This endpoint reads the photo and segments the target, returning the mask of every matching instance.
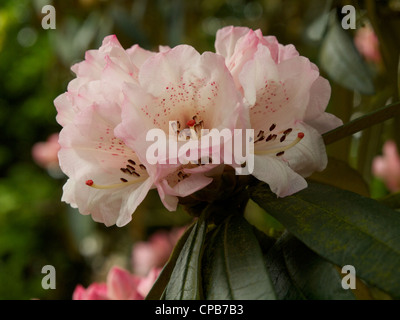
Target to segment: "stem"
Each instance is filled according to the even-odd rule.
[[[323,137],[325,144],[328,145],[335,142],[352,135],[357,132],[361,131],[376,124],[380,123],[396,116],[400,114],[400,101],[380,108],[375,111],[347,123],[339,127],[324,134]]]

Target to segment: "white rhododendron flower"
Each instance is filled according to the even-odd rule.
[[[264,37],[260,30],[255,31],[242,27],[226,27],[217,32],[215,45],[217,53],[225,57],[226,63],[234,78],[237,88],[242,94],[249,108],[250,125],[254,132],[255,139],[254,152],[254,170],[253,175],[260,180],[268,183],[272,191],[282,197],[292,194],[306,187],[308,183],[303,179],[315,171],[322,171],[327,165],[327,156],[321,134],[342,124],[341,120],[332,115],[325,112],[330,96],[331,89],[328,81],[320,76],[318,68],[305,57],[301,57],[293,45],[282,46],[273,35]]]
[[[173,49],[163,47],[160,53],[150,52],[135,46],[125,51],[114,35],[105,39],[100,49],[87,52],[85,61],[72,67],[77,76],[68,86],[68,91],[54,101],[58,112],[57,119],[61,125],[59,158],[61,169],[69,178],[65,185],[62,200],[78,208],[82,214],[91,214],[94,220],[109,225],[123,226],[129,222],[133,213],[151,188],[157,188],[162,201],[169,210],[175,210],[178,202],[178,196],[183,197],[203,188],[213,180],[204,174],[216,171],[217,164],[204,165],[189,163],[185,165],[178,163],[161,165],[148,163],[146,156],[148,143],[146,139],[147,132],[152,129],[164,130],[169,135],[169,122],[174,122],[176,126],[171,139],[180,140],[180,127],[193,138],[199,133],[199,127],[234,130],[242,106],[240,94],[236,90],[232,77],[225,65],[223,58],[213,53],[200,54],[190,46],[179,46]]]
[[[91,214],[94,220],[109,225],[116,224],[122,226],[130,221],[132,213],[145,197],[153,183],[134,151],[128,148],[121,139],[115,136],[114,129],[121,121],[121,113],[120,102],[124,98],[121,89],[123,83],[136,83],[139,68],[146,59],[155,54],[135,46],[128,50],[124,50],[114,35],[105,38],[99,50],[88,51],[84,61],[74,65],[72,69],[78,77],[71,81],[68,87],[68,91],[60,96],[54,101],[58,112],[57,120],[63,127],[60,133],[59,141],[61,148],[59,152],[60,167],[69,178],[65,185],[62,200],[79,209],[82,214]],[[130,167],[138,170],[128,179],[119,179],[126,176],[121,170],[131,171]]]
[[[126,99],[122,109],[122,121],[116,131],[129,147],[142,156],[141,161],[146,164],[149,173],[153,178],[164,205],[170,210],[175,210],[178,203],[178,197],[185,197],[206,186],[213,180],[205,174],[217,170],[218,164],[195,163],[191,161],[185,164],[177,158],[178,153],[168,152],[171,144],[175,143],[178,150],[190,140],[197,151],[195,161],[201,157],[201,150],[205,146],[200,142],[208,139],[208,135],[202,135],[205,129],[210,130],[216,129],[220,133],[223,129],[232,134],[238,123],[239,115],[245,111],[242,103],[242,99],[236,88],[232,77],[225,65],[224,59],[215,53],[207,52],[201,55],[192,47],[185,45],[180,45],[168,51],[159,53],[145,62],[140,70],[138,80],[139,84],[126,84],[124,91]],[[156,128],[162,137],[166,137],[165,150],[159,150],[158,158],[166,163],[149,164],[148,150],[152,143],[148,141],[147,133]],[[225,143],[232,143],[232,140],[223,140],[223,144],[219,140],[215,143],[222,156]],[[207,155],[213,155],[206,147]]]
[[[151,188],[156,188],[167,210],[175,211],[180,198],[188,196],[206,187],[229,165],[236,168],[236,174],[243,174],[243,168],[260,180],[266,182],[278,196],[287,196],[307,187],[305,177],[316,171],[323,170],[328,162],[321,134],[340,125],[342,121],[325,111],[330,95],[330,86],[327,80],[321,77],[317,67],[306,58],[300,56],[293,45],[283,46],[273,37],[264,37],[260,30],[254,31],[247,28],[226,27],[218,31],[215,45],[217,53],[207,52],[200,54],[192,46],[180,45],[174,48],[160,47],[160,52],[150,52],[136,45],[126,51],[114,36],[106,37],[98,50],[87,51],[84,61],[71,67],[77,77],[68,84],[68,91],[56,98],[57,120],[61,125],[59,159],[61,169],[69,178],[65,186],[62,200],[78,208],[82,214],[91,214],[94,220],[110,225],[123,226],[131,220],[133,213]],[[251,141],[251,148],[242,144]]]

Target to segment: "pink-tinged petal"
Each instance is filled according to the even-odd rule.
[[[288,60],[299,56],[299,52],[297,50],[294,45],[291,44],[287,45],[283,45],[279,44],[279,49],[278,58],[277,62],[280,63],[286,60]]]
[[[152,287],[157,279],[161,271],[161,269],[157,268],[153,268],[145,278],[141,279],[140,283],[138,285],[137,290],[142,297],[145,298],[150,291]]]
[[[126,198],[126,203],[125,200],[122,204],[122,208],[125,209],[120,211],[116,224],[117,226],[121,227],[129,223],[132,219],[132,215],[136,210],[138,206],[142,203],[149,191],[153,187],[153,182],[150,178],[146,178],[148,179],[140,185]]]
[[[73,300],[109,300],[107,294],[107,288],[106,284],[102,283],[93,283],[86,289],[85,289],[80,285],[77,286],[73,294]]]
[[[319,77],[313,84],[310,91],[310,100],[305,113],[304,122],[315,128],[320,134],[327,132],[334,129],[343,124],[342,120],[331,114],[324,112],[327,106],[330,98],[331,92],[331,88],[329,82],[325,78]]]
[[[254,158],[254,169],[253,174],[257,179],[266,183],[270,186],[272,192],[276,193],[280,197],[284,197],[295,193],[307,187],[307,182],[303,177],[292,170],[287,163],[279,159],[276,159],[269,156],[255,155]]]
[[[251,102],[256,101],[250,109],[250,119],[252,128],[254,128],[256,136],[261,131],[268,133],[271,125],[275,124],[283,130],[288,129],[291,122],[303,119],[310,97],[310,89],[318,76],[318,72],[312,69],[309,60],[303,57],[298,57],[283,62],[275,67],[275,71],[267,52],[262,46],[255,56],[254,61],[248,63],[243,70],[241,76],[240,80],[245,90],[245,97]],[[252,78],[252,75],[258,71],[258,76]]]
[[[138,68],[140,68],[146,60],[155,55],[157,53],[150,51],[146,50],[142,48],[138,45],[137,44],[126,50],[127,53],[130,58],[131,62]]]
[[[238,81],[240,79],[240,75],[246,63],[254,58],[254,55],[258,49],[260,44],[264,39],[259,37],[259,33],[250,30],[246,35],[239,39],[236,45],[234,53],[230,58],[226,59],[226,64],[232,75],[235,81],[237,88],[240,89],[243,84]]]
[[[134,66],[131,62],[129,56],[119,42],[115,35],[111,35],[104,38],[102,45],[98,50],[93,50],[87,51],[85,56],[85,60],[81,62],[76,64],[71,68],[74,73],[79,77],[87,77],[91,79],[100,79],[102,71],[106,63],[105,58],[107,56],[114,62],[120,66],[127,73],[133,73],[135,70]]]
[[[137,287],[141,279],[129,273],[129,272],[121,268],[117,267],[113,267],[109,272],[107,277],[107,281],[108,295],[110,299],[115,300],[139,300],[143,297],[137,292]]]
[[[251,29],[244,27],[237,27],[229,26],[218,30],[216,34],[216,39],[215,43],[216,53],[221,55],[227,59],[230,59],[234,53],[236,45],[239,39],[246,35]]]
[[[257,99],[263,98],[263,96],[260,97],[262,91],[265,87],[265,92],[268,92],[268,82],[279,82],[279,77],[278,70],[271,56],[271,54],[268,48],[259,44],[253,58],[244,65],[239,77],[240,86],[242,86],[244,91],[244,97],[250,105],[254,105],[257,101]],[[272,97],[268,96],[267,99]]]
[[[165,52],[171,50],[171,47],[162,45],[160,45],[159,48],[159,52]]]
[[[75,114],[74,112],[72,98],[69,93],[64,93],[56,98],[54,101],[54,104],[57,110],[57,114],[56,119],[59,124],[63,126],[67,124],[72,122]]]
[[[86,291],[82,285],[77,285],[73,293],[73,295],[72,299],[75,300],[84,300]]]
[[[303,133],[304,137],[294,146],[286,151],[282,158],[287,161],[291,169],[298,173],[304,177],[309,177],[314,171],[321,171],[325,169],[327,164],[327,158],[325,146],[321,135],[312,127],[304,123],[296,123],[296,130]]]

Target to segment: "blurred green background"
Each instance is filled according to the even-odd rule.
[[[85,286],[95,280],[102,279],[111,265],[116,264],[130,268],[130,253],[133,242],[147,238],[156,229],[182,225],[191,220],[184,212],[171,213],[162,208],[153,192],[135,213],[133,222],[122,228],[104,226],[91,221],[91,217],[83,216],[60,201],[66,177],[59,173],[38,166],[32,157],[32,147],[37,142],[46,140],[50,134],[61,131],[55,120],[56,112],[52,101],[65,91],[68,83],[74,76],[70,69],[71,65],[83,59],[85,50],[98,48],[106,35],[115,34],[125,48],[138,44],[146,49],[157,50],[159,44],[173,46],[183,43],[193,45],[199,52],[214,51],[215,32],[225,25],[240,25],[262,30],[264,35],[275,35],[281,44],[294,44],[302,55],[306,56],[321,68],[321,73],[331,81],[333,91],[329,111],[337,115],[345,122],[399,99],[398,66],[400,37],[399,30],[400,1],[373,1],[269,0],[250,1],[240,0],[205,0],[199,1],[169,0],[135,0],[131,1],[83,0],[60,1],[40,0],[1,0],[0,5],[0,292],[0,299],[71,299],[74,288],[79,282]],[[388,193],[382,182],[371,175],[371,163],[374,156],[380,153],[384,140],[393,139],[399,142],[398,119],[393,119],[329,146],[329,154],[349,165],[360,173],[360,179],[374,198]],[[340,29],[341,14],[340,10],[344,4],[353,4],[357,10],[357,29],[370,22],[378,35],[383,59],[377,63],[367,62],[356,50],[353,41],[356,31]],[[41,285],[43,265],[54,265],[57,273],[56,290],[44,290]],[[43,18],[42,7],[49,4],[56,8],[56,30],[43,30],[41,23]]]

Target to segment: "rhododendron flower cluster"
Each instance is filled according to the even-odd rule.
[[[173,212],[180,199],[206,187],[224,170],[224,164],[194,162],[180,163],[167,155],[163,164],[147,161],[146,155],[150,144],[145,137],[150,130],[161,130],[171,142],[184,143],[188,140],[202,140],[201,129],[228,131],[254,129],[254,150],[250,156],[254,158],[254,176],[268,184],[273,192],[282,197],[292,194],[306,187],[305,178],[313,172],[325,169],[327,158],[321,134],[340,125],[342,121],[325,112],[330,95],[330,83],[319,75],[318,68],[306,58],[301,56],[292,45],[283,46],[272,36],[263,36],[261,32],[241,27],[227,27],[218,31],[215,44],[216,52],[198,53],[192,46],[180,45],[173,48],[162,47],[159,52],[147,51],[136,45],[126,51],[114,36],[106,37],[98,50],[87,51],[84,61],[71,67],[77,77],[68,85],[68,91],[55,100],[58,121],[63,127],[60,134],[60,166],[69,178],[64,187],[63,200],[80,210],[81,214],[92,214],[94,220],[110,225],[123,226],[129,222],[133,213],[150,189],[156,189],[165,207]],[[225,140],[216,145],[222,155],[226,147]],[[233,163],[237,168],[244,163]]]

